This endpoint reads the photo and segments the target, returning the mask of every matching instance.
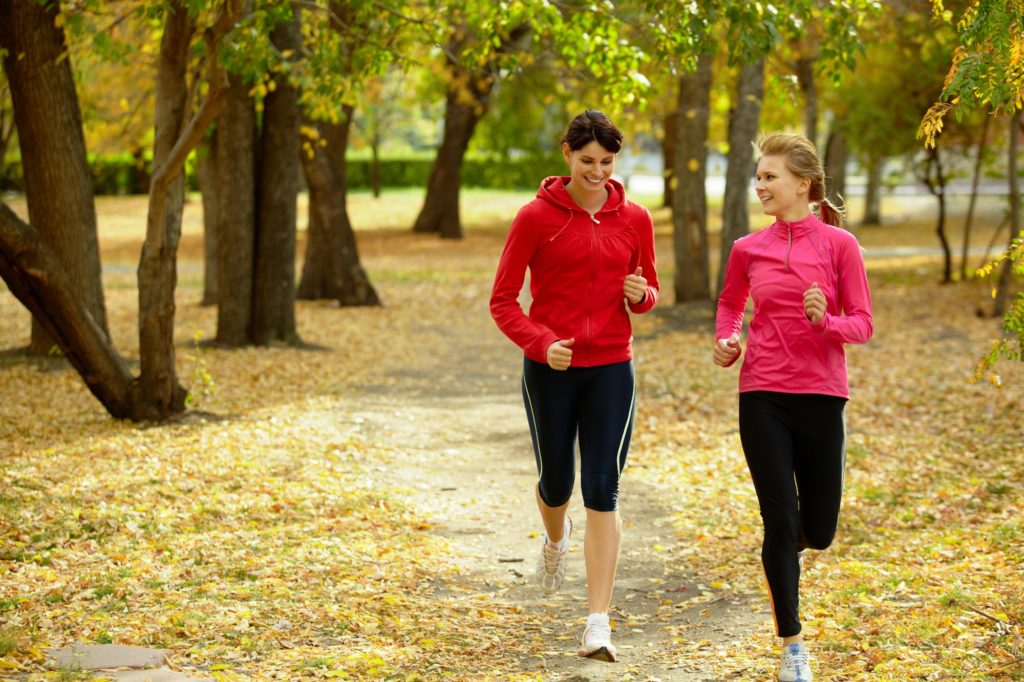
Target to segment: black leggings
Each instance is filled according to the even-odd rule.
[[[564,371],[557,371],[544,364],[525,358],[522,389],[539,475],[539,493],[545,504],[555,507],[565,504],[571,496],[575,473],[575,444],[578,435],[581,458],[581,487],[585,508],[597,511],[613,511],[617,509],[619,479],[627,457],[635,412],[635,381],[632,361],[589,367],[571,367]]]
[[[833,542],[837,526],[843,488],[845,457],[845,398],[813,394],[790,394],[762,391],[739,394],[739,421],[741,441],[758,499],[764,526],[762,561],[770,593],[777,634],[781,637],[795,636],[802,630],[798,615],[800,570],[798,552],[806,548],[825,549]]]

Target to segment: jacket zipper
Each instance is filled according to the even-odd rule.
[[[786,271],[790,273],[790,264],[789,259],[790,253],[792,246],[792,227],[787,224],[788,244],[787,249],[785,257],[785,263]]]

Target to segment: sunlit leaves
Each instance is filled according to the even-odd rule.
[[[953,110],[959,119],[979,107],[988,107],[997,112],[1012,112],[1024,106],[1024,0],[972,0],[955,24],[960,43],[947,76],[940,100],[951,105],[944,111],[933,108],[921,123],[919,134],[929,146],[934,144],[934,136],[946,111]],[[949,22],[953,17],[936,1],[935,11]]]

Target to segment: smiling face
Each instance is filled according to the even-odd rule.
[[[797,177],[787,168],[783,156],[766,155],[760,158],[757,168],[755,190],[763,208],[764,213],[786,221],[795,221],[803,219],[810,212],[809,197],[810,179]]]
[[[614,169],[616,154],[607,150],[598,142],[594,140],[577,150],[571,150],[567,143],[563,143],[562,147],[564,159],[569,166],[571,180],[569,186],[584,194],[601,192],[603,195],[608,179],[612,176]]]

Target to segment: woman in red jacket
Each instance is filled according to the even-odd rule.
[[[845,405],[849,396],[844,343],[866,343],[873,333],[871,299],[861,250],[854,235],[842,229],[843,215],[824,196],[824,170],[813,145],[802,135],[773,134],[761,139],[755,187],[765,213],[777,218],[771,226],[737,240],[732,247],[717,310],[714,363],[728,368],[742,353],[739,338],[748,296],[755,306],[748,333],[747,352],[739,376],[739,422],[741,442],[757,495],[764,526],[762,561],[769,588],[777,634],[784,640],[779,681],[810,681],[812,676],[798,616],[799,554],[804,548],[825,549],[831,544],[837,528],[845,466]],[[818,204],[821,220],[811,212],[811,204]]]
[[[567,514],[575,477],[575,444],[578,438],[581,463],[581,488],[587,516],[584,546],[590,612],[578,654],[603,661],[615,661],[608,615],[621,538],[618,504],[619,480],[626,460],[635,412],[635,380],[632,359],[632,334],[629,313],[645,313],[656,305],[659,289],[655,266],[653,223],[648,210],[625,199],[623,186],[611,177],[623,135],[602,112],[589,110],[572,120],[562,140],[562,151],[571,175],[544,179],[535,198],[519,211],[511,226],[494,282],[489,308],[499,328],[524,351],[523,394],[539,475],[536,498],[546,532],[537,565],[537,580],[544,592],[555,592],[563,582],[572,523]],[[532,302],[527,315],[518,301],[528,267]]]

